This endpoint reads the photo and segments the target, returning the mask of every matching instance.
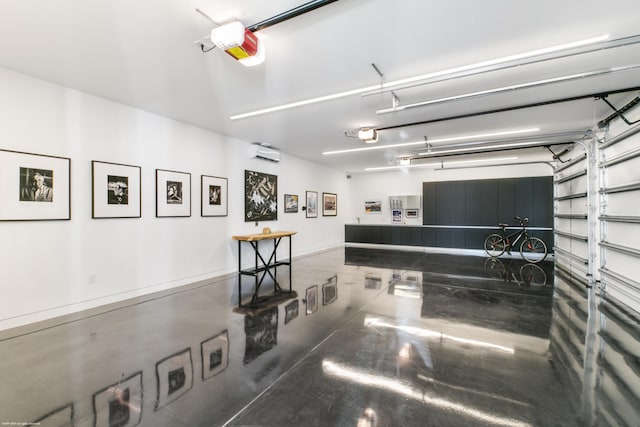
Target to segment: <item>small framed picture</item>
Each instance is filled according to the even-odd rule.
[[[71,426],[73,421],[74,405],[71,403],[64,406],[58,408],[52,411],[41,418],[31,423],[25,423],[25,425],[40,425],[44,426],[48,425],[65,426]]]
[[[191,173],[186,173],[166,170],[156,169],[156,217],[187,217],[191,216]]]
[[[318,215],[318,193],[314,191],[306,191],[306,218],[316,218]]]
[[[308,288],[307,287],[305,299],[306,305],[306,314],[309,315],[317,311],[318,307],[318,287],[319,286],[315,285]]]
[[[370,200],[364,202],[364,210],[365,214],[380,214],[382,211],[382,201],[380,200]]]
[[[0,220],[4,221],[25,220],[69,220],[71,216],[70,187],[70,159],[61,157],[4,150],[0,150]]]
[[[406,218],[418,218],[418,210],[416,209],[407,209],[406,208],[405,213]]]
[[[323,193],[323,216],[337,216],[337,195],[333,193]]]
[[[141,218],[141,167],[97,161],[92,161],[92,218],[96,219],[103,218]]]
[[[298,195],[289,194],[285,194],[284,198],[285,212],[286,213],[297,213],[298,211]]]
[[[400,209],[392,209],[392,223],[402,223],[402,210]]]
[[[201,175],[201,216],[205,217],[226,216],[228,215],[228,182],[227,178],[217,177],[213,176]]]

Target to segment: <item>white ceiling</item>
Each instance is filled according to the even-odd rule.
[[[482,115],[476,113],[640,86],[640,69],[609,74],[380,115],[375,110],[391,107],[391,94],[356,95],[244,119],[230,120],[231,115],[449,69],[606,34],[610,40],[639,35],[640,0],[576,0],[521,2],[502,0],[436,2],[423,0],[340,0],[260,31],[268,55],[264,64],[247,69],[218,49],[203,54],[197,41],[204,39],[215,25],[196,9],[219,23],[233,16],[249,26],[308,2],[291,0],[1,0],[0,5],[0,66],[185,122],[245,141],[268,143],[284,152],[356,174],[365,167],[385,166],[401,155],[415,155],[419,147],[393,148],[361,153],[326,156],[322,152],[362,147],[360,140],[345,135],[345,131],[365,126],[394,129],[380,131],[378,146],[534,127],[542,134],[590,129],[613,111],[601,100],[588,99]],[[579,73],[640,64],[640,43],[394,91],[402,104],[441,98]],[[637,95],[637,91],[608,97],[618,107]],[[373,68],[373,62],[385,76],[382,80]],[[439,120],[463,115],[470,117],[452,120]],[[422,125],[398,126],[431,121]]]

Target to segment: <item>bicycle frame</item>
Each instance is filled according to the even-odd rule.
[[[506,242],[507,246],[507,251],[510,252],[514,245],[524,236],[525,240],[529,237],[524,222],[521,221],[521,225],[522,229],[514,232],[510,234],[506,234],[506,227],[509,225],[501,224],[503,236],[503,238]],[[513,236],[517,236],[515,239],[511,240]]]

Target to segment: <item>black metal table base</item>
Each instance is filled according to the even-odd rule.
[[[238,276],[238,303],[239,307],[243,307],[242,300],[242,280],[243,276],[250,276],[254,277],[254,291],[249,306],[255,306],[260,302],[270,298],[270,296],[259,296],[259,292],[265,278],[269,277],[273,280],[274,286],[274,296],[284,292],[292,293],[291,272],[291,236],[285,236],[289,238],[289,257],[288,261],[277,261],[277,250],[282,238],[282,237],[273,238],[274,244],[273,249],[267,261],[259,251],[259,240],[253,241],[244,241],[251,244],[254,251],[254,255],[255,263],[253,268],[246,269],[242,269],[242,244],[243,240],[238,240],[238,257],[239,261]],[[277,267],[281,266],[289,266],[289,291],[283,291],[277,280]]]

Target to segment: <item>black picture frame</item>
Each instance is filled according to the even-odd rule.
[[[0,149],[0,221],[71,220],[71,158]]]
[[[244,222],[273,221],[277,220],[277,203],[278,199],[277,182],[277,176],[270,174],[254,171],[244,170],[244,199],[245,203]]]
[[[141,167],[137,166],[93,160],[91,164],[92,174],[92,218],[96,219],[117,218],[141,218]]]

